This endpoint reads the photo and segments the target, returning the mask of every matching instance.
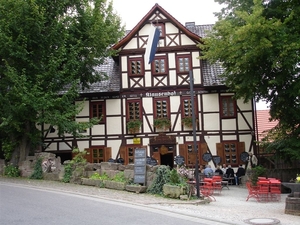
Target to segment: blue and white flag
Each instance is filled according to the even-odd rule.
[[[158,28],[152,25],[151,24],[150,33],[148,37],[147,45],[145,53],[145,64],[151,64],[151,63],[154,59],[156,51],[160,36],[160,32]]]

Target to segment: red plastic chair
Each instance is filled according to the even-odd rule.
[[[200,186],[200,192],[203,197],[209,199],[209,201],[216,201],[216,200],[213,195],[214,191],[213,187],[211,182],[204,182],[202,186]]]
[[[259,201],[258,192],[258,187],[256,186],[251,186],[253,185],[249,182],[246,182],[246,186],[248,191],[248,195],[246,199],[247,202],[250,198],[254,198],[258,201]]]
[[[212,183],[214,191],[214,194],[221,194],[222,186],[222,178],[219,176],[215,176],[213,177],[212,178]]]
[[[258,190],[258,199],[259,201],[263,201],[267,202],[271,199],[269,198],[270,186],[268,179],[267,181],[259,181],[257,182]]]
[[[270,180],[270,197],[272,201],[280,201],[281,199],[281,182],[278,180],[275,179],[273,180],[274,179]]]

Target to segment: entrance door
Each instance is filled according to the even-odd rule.
[[[172,169],[174,166],[174,158],[173,153],[166,153],[168,154],[160,155],[161,159],[161,165],[165,165],[170,167]]]
[[[175,145],[162,145],[158,146],[151,146],[151,153],[152,157],[156,159],[158,162],[158,164],[163,165],[170,166],[170,168],[173,168],[174,166],[174,157],[176,154],[176,150]]]

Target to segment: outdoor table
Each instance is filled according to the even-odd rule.
[[[281,184],[286,187],[290,189],[291,189],[291,194],[294,195],[294,192],[300,192],[300,183],[294,183],[286,182],[282,182]]]

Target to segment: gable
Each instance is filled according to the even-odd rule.
[[[147,26],[153,25],[160,23],[165,24],[165,29],[168,35],[172,34],[172,32],[174,36],[176,32],[181,34],[178,38],[179,39],[182,37],[186,37],[192,41],[188,44],[194,44],[201,41],[199,36],[192,32],[179,22],[165,10],[156,3],[154,6],[142,19],[122,40],[112,47],[112,48],[116,50],[122,50],[126,45],[128,50],[132,44],[128,44],[133,39],[137,39],[141,34],[141,38],[145,43],[149,33],[149,26],[147,30]],[[144,48],[143,44],[138,44],[138,48]],[[169,46],[170,40],[168,40],[166,46]]]

